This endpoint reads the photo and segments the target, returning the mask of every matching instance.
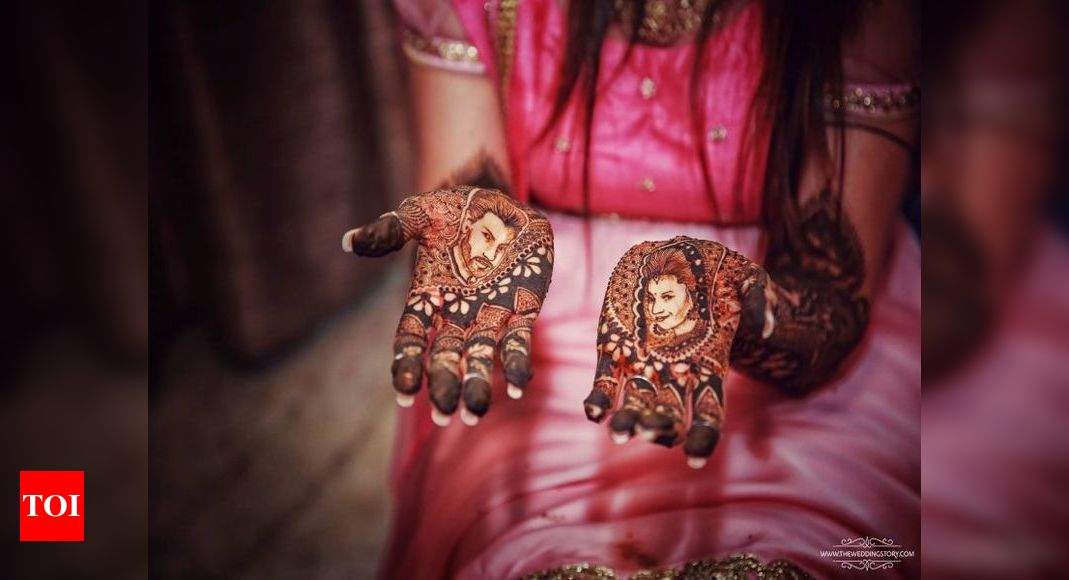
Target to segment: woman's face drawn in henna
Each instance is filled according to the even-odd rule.
[[[638,243],[626,252],[614,269],[607,288],[597,335],[597,363],[593,388],[583,405],[589,420],[607,423],[613,441],[624,444],[634,436],[668,447],[683,443],[683,451],[691,468],[703,467],[717,444],[724,414],[722,381],[728,368],[728,356],[739,320],[741,284],[757,271],[751,261],[715,242],[679,236],[667,241]]]
[[[692,303],[688,289],[673,276],[661,276],[648,282],[646,289],[646,309],[648,318],[659,331],[676,330],[680,335],[694,329],[695,320],[687,320],[687,316],[692,308]]]
[[[460,273],[466,277],[475,278],[484,276],[498,266],[504,258],[507,248],[516,238],[525,221],[525,216],[514,207],[502,204],[498,198],[476,194],[473,198],[469,207],[467,216],[461,227],[460,242],[454,252]]]
[[[692,331],[696,325],[696,320],[689,317],[693,308],[692,292],[696,290],[696,279],[685,256],[678,250],[670,249],[653,254],[647,263],[646,272],[647,277],[643,293],[643,305],[646,317],[652,325],[655,332],[665,333],[672,330],[676,335],[683,335]]]

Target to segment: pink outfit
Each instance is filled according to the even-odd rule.
[[[636,45],[625,64],[626,39],[608,37],[603,48],[602,71],[591,139],[590,184],[590,211],[637,218],[751,224],[760,219],[761,188],[769,133],[747,134],[752,126],[748,113],[757,88],[761,68],[760,4],[752,3],[741,9],[707,46],[704,62],[711,63],[704,77],[702,147],[706,148],[716,204],[707,195],[694,142],[689,89],[695,50],[694,45],[670,49]],[[524,135],[527,139],[509,139],[512,161],[530,181],[517,180],[517,193],[547,208],[582,212],[583,142],[582,107],[574,101],[554,130],[540,143],[533,142],[549,119],[559,73],[558,57],[563,51],[562,10],[554,0],[520,3],[519,22],[516,37],[516,66],[510,78],[510,102],[507,114],[509,135]]]
[[[803,399],[787,399],[774,388],[733,374],[725,385],[727,417],[722,439],[708,465],[700,471],[688,468],[679,447],[671,450],[636,440],[619,447],[611,442],[605,426],[588,422],[581,407],[594,377],[594,337],[604,289],[616,260],[634,243],[680,235],[718,240],[751,256],[758,248],[760,229],[592,218],[589,225],[595,244],[587,262],[582,218],[550,213],[557,256],[552,287],[535,330],[535,376],[522,400],[510,400],[497,383],[490,412],[472,429],[455,420],[443,430],[430,423],[430,405],[423,396],[412,409],[400,410],[393,480],[397,502],[391,550],[384,564],[385,578],[513,578],[523,573],[579,562],[601,563],[622,572],[750,551],[765,559],[788,558],[817,576],[833,576],[842,571],[818,553],[846,539],[867,536],[890,538],[919,554],[920,512],[920,250],[914,238],[905,231],[900,234],[884,292],[876,299],[868,338],[844,378]],[[911,577],[917,574],[918,557],[865,577]]]
[[[785,399],[776,389],[733,374],[725,384],[727,416],[720,445],[704,470],[689,469],[679,448],[671,450],[638,441],[614,446],[605,426],[588,422],[581,408],[594,376],[596,326],[609,274],[621,255],[635,243],[684,235],[716,240],[750,257],[761,257],[761,192],[769,131],[754,131],[748,113],[760,70],[760,4],[751,2],[729,17],[707,46],[702,145],[708,153],[716,202],[707,197],[693,140],[688,85],[694,47],[635,47],[629,61],[617,70],[626,43],[607,39],[593,132],[590,210],[606,215],[585,220],[563,213],[582,210],[582,142],[574,102],[558,127],[542,143],[534,143],[550,111],[562,42],[562,9],[555,0],[520,1],[506,116],[515,195],[547,210],[555,235],[554,280],[534,333],[535,376],[523,399],[514,402],[496,389],[490,413],[473,429],[455,420],[447,429],[433,426],[427,399],[400,411],[393,476],[397,506],[390,550],[382,572],[388,578],[502,578],[587,561],[615,568],[618,573],[749,552],[766,559],[787,558],[817,575],[836,575],[843,570],[818,551],[857,537],[891,538],[904,548],[919,550],[920,442],[920,251],[907,231],[898,236],[883,292],[875,298],[869,334],[842,379],[803,399]],[[498,78],[492,37],[487,27],[487,6],[493,15],[497,2],[454,0],[455,14],[492,78]],[[865,575],[892,577],[916,575],[917,558]],[[405,2],[401,16],[429,11],[427,0]]]

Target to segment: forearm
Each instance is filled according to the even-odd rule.
[[[417,65],[412,72],[412,88],[417,156],[416,187],[423,190],[459,185],[472,185],[508,191],[508,168],[503,127],[495,86],[489,77],[451,72]]]
[[[861,246],[848,221],[826,219],[831,208],[819,206],[830,201],[830,197],[823,197],[812,204],[801,224],[801,232],[792,245],[783,244],[770,250],[765,270],[745,289],[740,326],[732,345],[731,364],[745,373],[793,393],[803,393],[831,379],[861,340],[868,322],[869,304],[863,292],[865,272]]]
[[[804,393],[832,378],[861,339],[868,322],[868,301],[864,298],[817,280],[786,276],[768,274],[765,288],[754,287],[744,300],[744,314],[732,347],[731,362],[732,366],[758,379],[793,393]]]

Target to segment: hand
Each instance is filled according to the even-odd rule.
[[[668,241],[640,243],[628,250],[615,267],[606,292],[597,337],[597,368],[592,391],[583,404],[588,418],[599,423],[611,414],[610,432],[617,444],[626,442],[636,433],[644,439],[669,447],[676,445],[686,432],[684,452],[691,467],[702,468],[718,441],[724,416],[723,380],[727,371],[731,347],[743,310],[756,310],[757,320],[764,320],[766,275],[759,265],[715,242],[679,237]]]
[[[396,212],[391,212],[362,227],[344,233],[342,240],[343,250],[363,256],[380,256],[395,251],[412,239],[419,241],[412,281],[394,343],[393,383],[400,406],[410,407],[426,376],[434,423],[445,427],[462,401],[461,418],[466,425],[475,425],[489,408],[495,351],[501,356],[509,397],[519,399],[532,375],[530,356],[531,330],[550,284],[553,256],[553,242],[550,224],[540,212],[518,204],[500,191],[462,186],[428,192],[405,199]],[[433,330],[433,343],[426,355]]]

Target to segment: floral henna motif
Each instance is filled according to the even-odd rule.
[[[684,450],[692,467],[702,467],[717,443],[724,414],[724,396],[722,384],[742,308],[741,295],[765,276],[763,270],[745,257],[715,242],[679,237],[664,242],[643,242],[631,248],[619,261],[609,281],[598,329],[598,360],[593,389],[584,404],[588,418],[599,423],[611,414],[609,426],[613,439],[621,444],[636,434],[649,441],[671,447],[685,439]]]
[[[361,256],[379,256],[397,250],[410,240],[418,241],[412,281],[394,343],[393,383],[401,406],[410,406],[426,378],[434,423],[444,427],[459,407],[462,421],[474,426],[489,408],[495,353],[501,357],[510,397],[519,398],[531,377],[530,334],[550,284],[553,260],[552,231],[543,214],[518,204],[498,190],[461,186],[432,191],[406,199],[397,210],[343,235],[343,248]]]

